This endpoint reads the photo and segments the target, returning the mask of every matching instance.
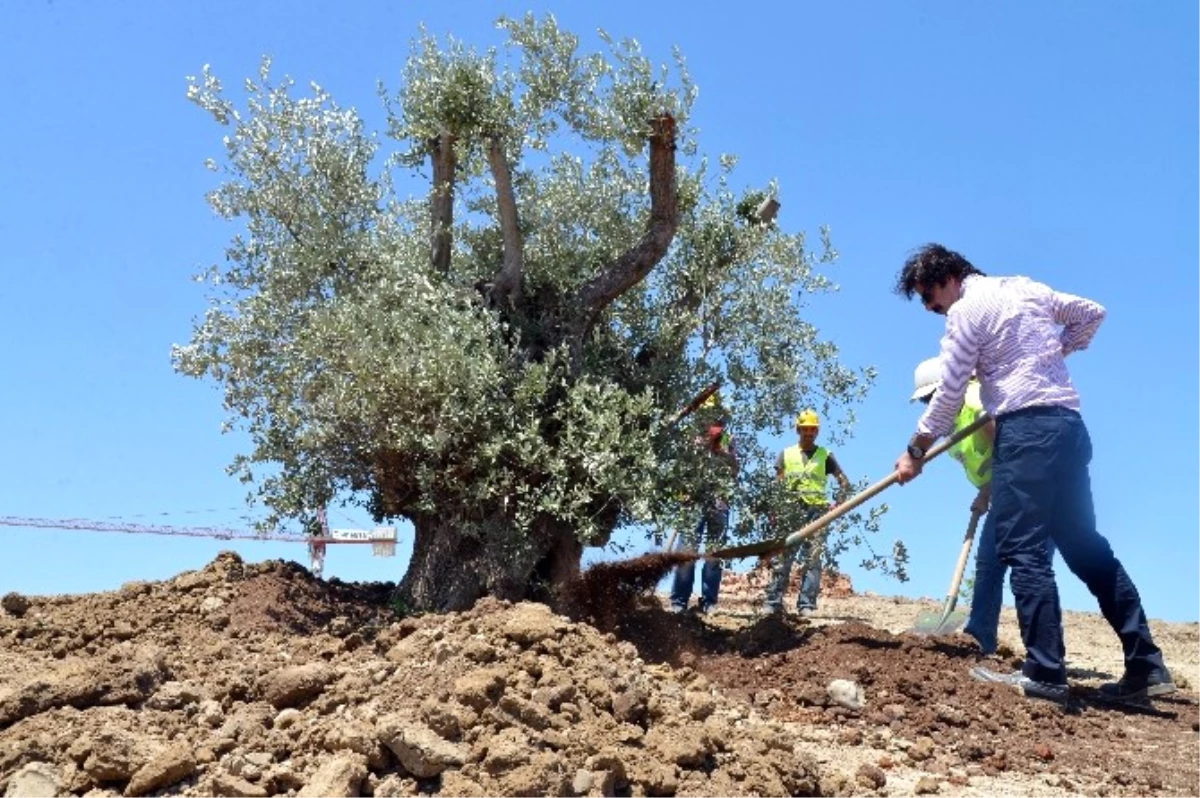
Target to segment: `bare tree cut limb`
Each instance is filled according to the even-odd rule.
[[[436,273],[449,274],[452,242],[453,207],[455,187],[456,156],[455,151],[455,136],[447,131],[428,142],[430,150],[433,175],[433,185],[431,195],[431,264]]]
[[[521,291],[523,264],[523,242],[519,227],[519,219],[511,172],[504,150],[503,140],[498,136],[488,136],[487,155],[497,194],[498,212],[503,239],[503,266],[492,288],[493,296],[506,298],[511,305],[515,303]]]
[[[651,209],[649,226],[638,242],[581,289],[578,299],[581,312],[574,331],[579,338],[586,336],[605,308],[626,291],[643,279],[665,255],[675,234],[679,219],[676,170],[676,121],[669,113],[651,120],[649,167]]]

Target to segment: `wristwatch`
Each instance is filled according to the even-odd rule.
[[[907,452],[910,457],[915,460],[920,460],[925,457],[926,451],[915,443],[909,443],[907,447]]]

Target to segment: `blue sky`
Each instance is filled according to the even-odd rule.
[[[744,6],[671,2],[527,4],[503,2],[277,3],[218,0],[201,4],[32,2],[8,3],[0,35],[3,280],[0,516],[73,517],[152,524],[245,526],[244,490],[223,469],[246,440],[221,433],[221,396],[215,387],[172,372],[169,346],[186,340],[205,299],[191,276],[219,259],[233,229],[213,217],[203,198],[213,184],[203,159],[220,156],[220,129],[185,99],[186,79],[207,63],[233,89],[269,54],[277,72],[320,83],[340,102],[378,120],[377,79],[394,88],[418,23],[484,47],[502,40],[491,24],[499,13],[550,12],[593,45],[596,28],[639,39],[653,59],[666,62],[678,44],[701,91],[694,115],[705,153],[738,153],[742,181],[780,180],[781,224],[792,231],[829,225],[841,258],[829,273],[842,289],[815,302],[807,313],[852,365],[875,365],[880,376],[851,439],[836,454],[852,477],[876,481],[889,473],[919,414],[907,401],[915,363],[936,353],[942,320],[890,293],[905,253],[933,239],[959,250],[988,274],[1024,274],[1103,303],[1110,313],[1092,347],[1069,361],[1097,453],[1091,470],[1100,526],[1138,585],[1151,618],[1198,619],[1197,428],[1197,9],[1195,3],[761,3]],[[203,565],[227,547],[251,560],[307,556],[298,545],[0,527],[0,592],[53,593],[112,589],[131,579],[161,579]],[[858,590],[941,597],[949,580],[973,493],[955,464],[946,459],[913,483],[881,495],[890,506],[878,548],[900,537],[910,549],[912,581],[903,585],[848,567]],[[406,536],[396,559],[374,558],[361,546],[331,549],[325,574],[351,580],[400,578]],[[1059,585],[1066,608],[1095,610],[1093,597],[1058,561]],[[362,515],[333,512],[337,527],[368,524]]]

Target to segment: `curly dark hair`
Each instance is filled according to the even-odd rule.
[[[902,295],[907,299],[911,299],[921,286],[930,287],[944,285],[949,278],[962,279],[971,274],[985,275],[960,254],[936,243],[929,243],[919,249],[907,259],[898,276],[895,288],[896,293]]]

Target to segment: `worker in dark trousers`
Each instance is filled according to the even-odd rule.
[[[685,532],[679,552],[714,551],[724,546],[730,515],[729,490],[737,475],[739,463],[732,436],[728,429],[729,418],[718,394],[713,394],[701,406],[697,414],[703,430],[697,438],[697,445],[728,470],[728,479],[709,486],[698,502],[700,517],[697,525],[689,534]],[[719,559],[705,558],[701,570],[701,596],[695,608],[701,615],[712,612],[718,601],[724,566]],[[695,582],[695,562],[689,561],[676,567],[670,596],[672,612],[686,613]]]
[[[1022,670],[1005,674],[980,666],[971,671],[976,679],[1013,685],[1031,697],[1065,701],[1068,695],[1061,608],[1046,541],[1054,541],[1065,563],[1097,598],[1100,610],[1122,643],[1125,665],[1121,680],[1101,686],[1101,696],[1118,702],[1171,694],[1176,688],[1149,629],[1137,589],[1105,539],[1097,532],[1089,475],[1092,446],[1065,363],[1066,355],[1087,348],[1105,316],[1105,308],[1090,300],[1058,291],[1025,277],[987,277],[956,251],[931,243],[908,258],[899,275],[895,290],[907,299],[918,295],[927,310],[947,317],[940,355],[940,384],[895,468],[902,484],[919,475],[927,448],[951,429],[973,372],[980,379],[982,404],[996,420],[991,497],[998,558],[1011,569],[1011,585],[1027,655]]]
[[[988,515],[976,545],[975,572],[970,613],[963,631],[977,642],[983,655],[994,656],[998,648],[998,625],[1003,602],[1004,579],[1008,569],[998,558],[995,541],[995,515],[989,513],[991,490],[991,473],[995,433],[995,420],[989,420],[985,425],[954,446],[948,453],[961,464],[968,481],[978,490],[970,506],[972,514]],[[928,404],[940,386],[941,367],[939,358],[931,358],[920,363],[914,375],[916,388],[911,400]],[[978,380],[971,378],[968,383],[963,404],[955,418],[953,429],[955,433],[973,424],[984,413]],[[1050,558],[1054,557],[1055,547],[1052,539],[1048,539],[1047,546]]]

